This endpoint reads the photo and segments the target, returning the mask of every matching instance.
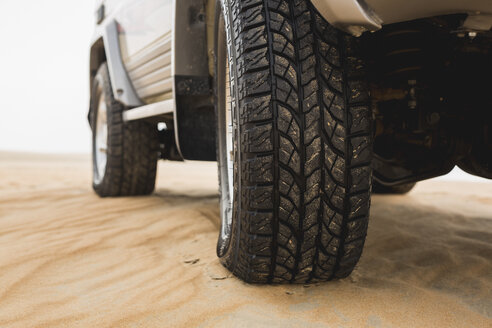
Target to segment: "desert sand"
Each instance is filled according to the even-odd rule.
[[[229,274],[220,264],[215,254],[219,222],[216,163],[160,163],[156,193],[148,197],[111,199],[100,199],[92,192],[90,184],[90,160],[88,156],[15,154],[0,152],[0,327],[332,327],[492,327],[492,183],[423,182],[407,196],[375,196],[365,251],[354,273],[348,279],[314,285],[288,285],[262,286],[245,284]]]

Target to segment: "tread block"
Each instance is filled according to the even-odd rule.
[[[351,165],[357,165],[362,164],[370,161],[372,152],[372,144],[371,144],[368,136],[363,136],[359,137],[354,137],[350,139],[350,144],[352,151],[352,156]]]
[[[243,161],[243,166],[242,171],[243,171],[248,182],[254,184],[258,184],[273,183],[273,158],[272,154],[267,156],[258,156]]]
[[[239,92],[241,97],[254,96],[263,95],[270,92],[271,87],[268,80],[269,73],[264,71],[260,71],[258,72],[248,73],[243,75],[239,85]]]
[[[262,96],[251,98],[247,98],[241,103],[240,110],[240,119],[241,123],[254,123],[260,121],[268,120],[273,118],[271,102],[271,95]]]
[[[247,211],[244,222],[248,222],[249,224],[246,230],[250,234],[261,234],[263,235],[272,234],[273,214],[272,212],[267,212]]]
[[[350,173],[351,179],[352,181],[349,192],[352,193],[356,193],[360,192],[365,191],[369,192],[371,185],[371,179],[366,178],[372,176],[372,169],[368,166],[360,166],[362,167],[351,168]]]
[[[261,49],[257,49],[250,52],[245,53],[241,58],[241,59],[237,61],[237,69],[241,77],[245,73],[260,69],[268,66],[269,64],[267,58],[267,51],[266,47]]]
[[[272,196],[271,198],[273,187],[271,186],[259,186],[255,187],[245,187],[243,194],[243,197],[250,200],[250,208],[259,210],[266,209],[271,209],[273,205]]]
[[[351,120],[350,125],[350,133],[354,134],[359,133],[366,133],[370,129],[371,121],[370,112],[367,106],[355,106],[351,107],[350,116]]]
[[[266,124],[264,125],[258,125],[253,127],[249,129],[244,132],[243,137],[242,144],[244,151],[257,153],[260,152],[268,152],[273,150],[272,139],[272,124]]]
[[[368,215],[370,204],[370,194],[368,193],[362,193],[364,194],[359,194],[355,196],[351,196],[349,199],[350,208],[350,212],[348,216],[349,220],[360,216],[364,216]]]

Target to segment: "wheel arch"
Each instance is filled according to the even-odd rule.
[[[91,118],[93,114],[92,97],[92,91],[93,87],[94,79],[100,66],[106,61],[106,55],[104,47],[104,42],[102,36],[93,43],[90,49],[89,75],[90,87],[89,91],[90,93],[90,98],[88,116],[88,120],[92,129],[92,120]]]
[[[99,68],[102,63],[106,62],[106,55],[104,47],[104,41],[102,37],[101,37],[95,41],[91,47],[90,52],[90,61],[89,65],[90,75],[90,81],[91,91],[92,89],[93,79],[97,73],[97,72]]]
[[[143,105],[143,103],[138,96],[135,91],[124,66],[120,51],[118,24],[114,17],[105,21],[104,25],[97,27],[95,40],[92,44],[90,52],[90,90],[92,90],[93,79],[98,69],[103,62],[107,62],[112,90],[116,100],[128,107],[137,107]],[[91,115],[92,109],[89,107],[89,118]]]

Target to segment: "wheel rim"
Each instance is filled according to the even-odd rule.
[[[232,99],[231,99],[229,63],[226,60],[226,69],[225,102],[225,113],[226,121],[225,119],[226,137],[226,151],[228,179],[227,180],[229,195],[229,202],[230,208],[232,208],[234,199],[234,145],[233,141],[234,135],[234,130],[232,114]]]
[[[225,26],[222,14],[218,25],[216,68],[217,105],[219,164],[221,199],[221,227],[217,252],[219,256],[224,256],[230,240],[232,227],[234,202],[235,193],[234,189],[235,171],[235,134],[236,128],[232,106],[232,102],[230,80],[230,67],[227,55]]]
[[[102,91],[102,87],[99,87],[97,91],[98,96],[98,100],[96,112],[96,123],[94,129],[94,133],[95,133],[93,149],[94,155],[94,184],[100,184],[104,177],[106,169],[107,159],[107,142],[108,136],[107,113],[106,99]]]

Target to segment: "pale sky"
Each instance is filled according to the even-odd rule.
[[[2,95],[0,125],[0,150],[7,150],[37,152],[64,152],[77,153],[90,151],[90,131],[86,119],[89,95],[88,67],[89,57],[89,46],[94,26],[94,0],[0,0],[0,95]]]
[[[94,0],[0,0],[0,41],[2,45],[0,52],[0,94],[2,98],[0,113],[0,150],[53,153],[90,153],[91,136],[86,117],[89,103],[89,90],[88,71],[90,41],[94,27]],[[450,175],[440,178],[450,180],[491,181],[473,177],[457,169]]]

